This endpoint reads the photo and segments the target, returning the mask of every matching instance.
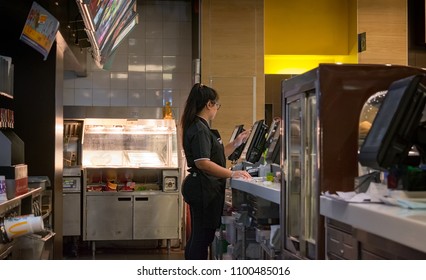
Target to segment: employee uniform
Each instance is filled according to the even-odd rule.
[[[217,130],[211,129],[205,119],[198,117],[195,121],[186,131],[184,138],[184,149],[188,167],[189,174],[184,180],[182,188],[182,194],[185,200],[190,205],[191,219],[191,236],[187,243],[187,247],[185,251],[185,257],[188,259],[206,259],[208,245],[213,241],[215,230],[220,226],[222,213],[224,205],[224,198],[226,179],[216,177],[206,174],[195,166],[196,161],[202,159],[208,159],[223,167],[226,167],[226,161],[223,144],[220,136]]]

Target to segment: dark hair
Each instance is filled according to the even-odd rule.
[[[185,135],[186,129],[193,123],[196,118],[197,114],[201,112],[205,105],[210,101],[216,102],[219,98],[218,93],[214,89],[204,85],[200,83],[196,83],[192,88],[187,99],[183,113],[181,119],[182,133],[183,131],[182,135]]]

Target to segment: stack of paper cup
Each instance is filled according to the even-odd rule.
[[[0,176],[0,203],[4,202],[8,200],[7,196],[6,187],[6,183],[5,176],[1,175]]]
[[[44,230],[44,224],[41,216],[26,215],[24,216],[20,216],[8,218],[4,219],[4,224],[7,235],[10,240],[17,237],[24,235],[30,234],[35,232],[39,232]]]

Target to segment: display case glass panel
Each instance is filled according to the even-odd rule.
[[[296,99],[289,101],[287,105],[286,132],[288,147],[286,148],[287,160],[286,183],[287,181],[286,200],[287,215],[286,222],[286,237],[285,248],[295,254],[310,258],[314,251],[317,235],[316,229],[317,219],[318,198],[317,165],[318,117],[315,91],[300,94]]]
[[[157,167],[161,168],[166,167],[178,167],[176,126],[174,120],[152,119],[145,119],[129,121],[125,119],[86,119],[84,127],[83,148],[83,158],[82,163],[84,167],[101,167],[105,166],[120,167]]]
[[[305,168],[306,172],[304,173],[305,179],[305,202],[304,200],[305,214],[305,240],[312,244],[316,244],[316,230],[315,225],[317,224],[318,192],[317,182],[318,174],[316,174],[318,169],[317,162],[318,155],[317,157],[318,120],[316,96],[313,93],[307,97],[306,108],[306,133],[307,131],[306,143]]]
[[[301,223],[299,215],[294,215],[293,213],[301,213],[301,195],[302,183],[301,179],[302,159],[302,137],[301,133],[302,119],[301,121],[302,109],[301,100],[297,98],[297,100],[290,102],[287,109],[288,114],[286,119],[287,125],[286,137],[288,137],[287,156],[287,166],[286,179],[287,183],[286,198],[287,217],[286,221],[287,225],[287,230],[286,234],[287,238],[286,245],[287,249],[294,252],[298,251],[299,244],[298,241],[301,234]]]

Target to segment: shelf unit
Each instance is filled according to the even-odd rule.
[[[42,207],[42,188],[30,189],[27,193],[16,197],[0,204],[0,219],[2,219],[13,216],[32,214],[36,216],[40,216]],[[12,252],[15,245],[19,242],[19,238],[17,238],[8,243],[0,243],[0,259],[7,259]],[[43,220],[46,218],[43,214]]]

